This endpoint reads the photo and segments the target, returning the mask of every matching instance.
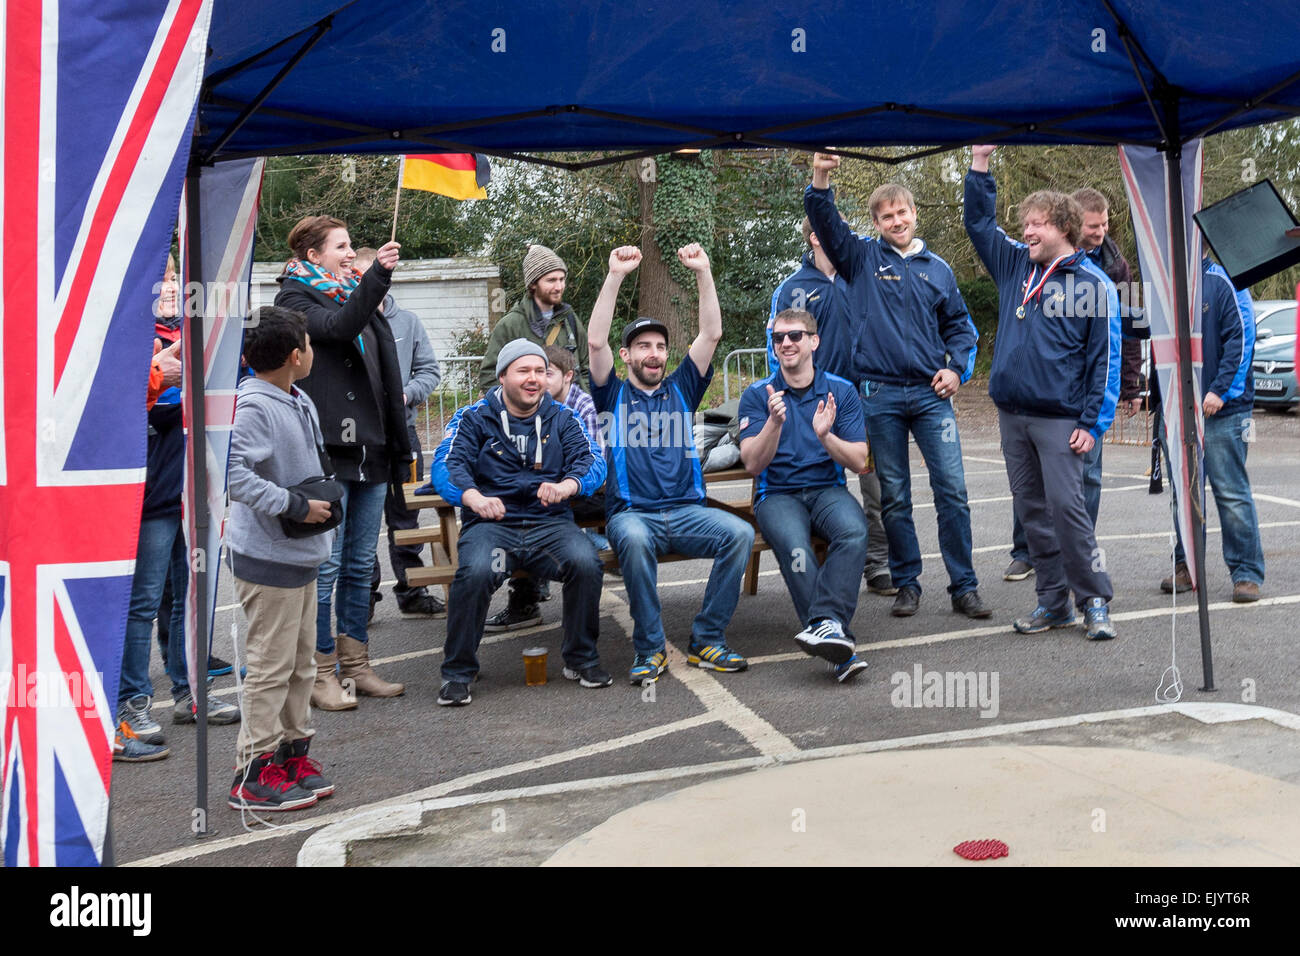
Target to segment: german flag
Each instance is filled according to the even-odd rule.
[[[433,192],[459,200],[487,198],[484,186],[490,178],[490,167],[486,156],[479,154],[417,154],[404,156],[400,187]]]

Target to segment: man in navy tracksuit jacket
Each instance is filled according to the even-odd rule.
[[[772,344],[772,328],[778,313],[793,308],[809,312],[816,321],[820,343],[817,357],[818,367],[858,385],[862,379],[857,372],[857,355],[865,330],[866,316],[854,307],[854,294],[825,253],[806,216],[802,224],[802,235],[808,247],[799,269],[780,283],[773,295],[767,331],[768,373],[775,374],[781,366]],[[866,560],[862,575],[873,593],[896,595],[889,572],[886,534],[881,519],[881,493],[879,477],[874,469],[859,475],[858,479],[868,531]]]
[[[1066,194],[1044,191],[1032,194],[1019,204],[1025,242],[1014,241],[996,224],[996,186],[987,168],[992,146],[976,146],[965,183],[964,220],[973,245],[998,287],[1000,300],[998,333],[990,380],[990,394],[998,408],[1001,437],[1017,517],[1024,528],[1037,580],[1038,607],[1027,617],[1013,622],[1020,633],[1035,633],[1075,624],[1069,593],[1085,612],[1090,639],[1110,639],[1116,634],[1107,609],[1113,591],[1083,497],[1084,458],[1112,423],[1119,392],[1120,364],[1120,314],[1115,286],[1078,246],[1083,216],[1078,203]]]
[[[604,484],[606,463],[574,412],[550,397],[546,381],[547,359],[541,347],[520,338],[504,345],[498,356],[498,385],[477,402],[459,410],[448,425],[432,465],[432,484],[446,500],[461,507],[462,526],[458,542],[458,567],[449,592],[447,630],[439,705],[461,705],[470,703],[469,686],[479,670],[476,655],[492,594],[513,571],[522,568],[545,580],[563,580],[563,643],[564,675],[589,687],[609,686],[611,677],[600,669],[596,646],[603,570],[593,543],[574,522],[567,498],[591,494]]]
[[[1248,290],[1236,291],[1225,271],[1207,257],[1202,262],[1202,350],[1201,387],[1203,396],[1205,477],[1210,481],[1220,521],[1223,553],[1233,584],[1233,601],[1246,604],[1258,600],[1265,572],[1258,520],[1246,467],[1254,391],[1251,369],[1255,342],[1254,310]],[[1180,535],[1175,548],[1175,577],[1162,582],[1162,590],[1191,590],[1192,584]]]
[[[973,370],[977,336],[948,263],[931,253],[915,235],[916,209],[910,192],[894,183],[878,188],[870,199],[873,223],[882,236],[876,240],[857,237],[840,217],[830,187],[830,171],[838,165],[838,157],[816,153],[813,162],[813,182],[805,191],[805,211],[831,263],[850,285],[858,313],[865,316],[864,332],[858,343],[856,367],[863,385],[865,423],[881,485],[882,519],[887,535],[892,584],[899,590],[891,613],[898,617],[914,615],[920,603],[922,559],[912,516],[908,435],[912,434],[927,464],[936,510],[939,543],[950,581],[948,589],[954,611],[979,619],[992,615],[977,593],[978,581],[973,568],[970,521],[958,433],[951,399]]]

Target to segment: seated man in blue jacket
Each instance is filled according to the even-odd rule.
[[[1083,211],[1070,195],[1048,191],[1034,192],[1019,204],[1024,243],[1011,239],[996,223],[996,186],[987,168],[994,146],[974,146],[971,169],[965,180],[964,217],[969,238],[999,289],[999,325],[988,391],[998,408],[1001,439],[1016,515],[1024,528],[1036,579],[1038,605],[1031,614],[1014,622],[1017,632],[1031,634],[1076,623],[1069,592],[1085,613],[1088,638],[1098,640],[1117,636],[1107,608],[1113,591],[1083,498],[1084,457],[1112,424],[1118,398],[1120,373],[1120,315],[1116,287],[1079,247]]]
[[[814,154],[812,184],[805,190],[804,209],[827,257],[849,286],[865,319],[859,343],[857,369],[863,381],[863,411],[881,488],[882,519],[887,536],[892,585],[899,590],[891,614],[901,617],[915,615],[920,603],[922,558],[913,520],[909,455],[909,432],[926,462],[935,505],[939,546],[949,579],[948,591],[953,611],[974,618],[988,618],[992,612],[981,600],[973,565],[971,523],[953,397],[973,372],[977,335],[949,265],[916,237],[916,208],[911,192],[898,184],[887,184],[874,191],[869,201],[878,239],[859,237],[840,218],[830,186],[830,172],[840,164],[836,155]]]
[[[1254,392],[1252,366],[1255,342],[1254,310],[1248,290],[1235,290],[1226,272],[1207,257],[1202,260],[1202,328],[1203,362],[1201,368],[1202,408],[1204,415],[1204,475],[1210,481],[1220,522],[1223,554],[1233,585],[1233,601],[1239,604],[1258,601],[1265,571],[1258,520],[1246,466]],[[1161,582],[1163,592],[1186,591],[1193,587],[1181,538],[1176,523],[1175,574]]]
[[[461,507],[462,527],[458,541],[458,568],[449,591],[447,629],[439,705],[456,706],[471,703],[469,686],[478,672],[477,652],[493,592],[517,569],[526,569],[541,579],[563,581],[563,676],[592,688],[609,686],[613,680],[600,666],[596,648],[603,570],[593,543],[574,522],[567,498],[594,493],[605,480],[606,464],[574,412],[551,398],[547,386],[547,358],[541,346],[518,338],[501,347],[496,366],[499,385],[477,402],[458,411],[447,427],[432,466],[432,484],[446,500]]]
[[[741,458],[747,470],[756,477],[755,517],[766,540],[770,543],[804,629],[793,638],[806,653],[830,661],[841,683],[867,667],[855,655],[855,645],[847,630],[856,609],[862,569],[867,553],[867,523],[862,510],[845,487],[844,468],[860,473],[867,465],[867,444],[860,403],[854,384],[846,379],[814,367],[815,352],[820,348],[816,319],[807,311],[788,309],[776,315],[770,332],[781,365],[771,376],[746,388],[739,405]],[[815,534],[829,543],[825,561],[818,565],[811,538]]]

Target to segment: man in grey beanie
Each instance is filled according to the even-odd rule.
[[[524,338],[538,346],[557,345],[570,351],[575,357],[575,381],[585,390],[589,390],[589,363],[586,327],[569,304],[562,301],[567,279],[567,265],[551,248],[535,244],[530,246],[523,260],[523,269],[527,295],[515,304],[497,323],[490,335],[478,376],[478,386],[485,392],[497,384],[496,368],[498,355],[505,343]]]

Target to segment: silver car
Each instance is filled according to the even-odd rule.
[[[1255,405],[1283,410],[1300,403],[1295,364],[1296,324],[1296,302],[1292,300],[1263,300],[1254,303],[1256,323],[1256,339],[1252,370],[1254,381]]]

